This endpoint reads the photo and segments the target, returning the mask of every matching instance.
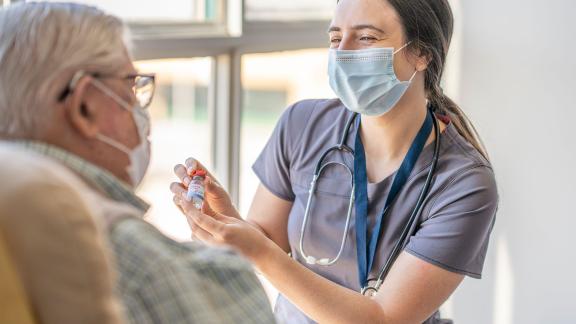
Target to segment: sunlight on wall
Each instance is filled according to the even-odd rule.
[[[450,319],[454,318],[454,303],[453,298],[450,298],[441,306],[440,311],[442,319],[443,318],[450,318]]]
[[[513,316],[514,286],[514,277],[511,258],[509,251],[509,247],[506,238],[500,237],[497,242],[496,277],[494,301],[494,324],[513,324]]]
[[[458,102],[460,89],[459,84],[460,84],[461,48],[462,44],[461,39],[462,32],[461,23],[458,18],[460,9],[460,0],[449,0],[452,7],[455,18],[454,34],[451,43],[447,59],[443,81],[443,88],[445,92],[449,97]],[[454,305],[453,296],[444,303],[440,309],[441,315],[444,318],[454,318]]]
[[[463,38],[461,6],[460,0],[449,0],[453,11],[455,21],[454,22],[454,31],[447,59],[447,65],[446,65],[443,83],[443,87],[446,94],[456,102],[460,102],[461,69],[462,59],[462,45]]]

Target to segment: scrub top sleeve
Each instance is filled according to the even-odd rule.
[[[274,131],[263,150],[252,167],[253,170],[261,182],[268,190],[281,199],[288,201],[294,201],[295,197],[290,180],[291,156],[294,155],[297,143],[301,140],[302,130],[306,126],[309,113],[313,109],[306,109],[306,105],[298,103],[286,109],[276,126]]]
[[[481,278],[482,270],[488,246],[489,236],[494,224],[498,201],[498,194],[493,172],[488,166],[476,166],[457,175],[432,199],[429,216],[421,225],[406,247],[405,251],[426,261],[452,272],[463,274],[477,279]]]

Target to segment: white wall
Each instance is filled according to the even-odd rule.
[[[452,66],[449,73],[448,88],[476,124],[491,154],[499,185],[501,203],[485,270],[485,278],[480,281],[467,279],[454,297],[448,308],[458,324],[493,323],[500,324],[523,323],[576,323],[576,213],[574,206],[576,199],[576,85],[574,79],[576,68],[576,0],[461,0],[453,1],[457,11],[459,32],[455,41]]]

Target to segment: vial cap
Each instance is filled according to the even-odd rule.
[[[196,176],[201,177],[205,177],[207,173],[206,171],[202,170],[196,170],[192,171],[191,177],[195,177]]]

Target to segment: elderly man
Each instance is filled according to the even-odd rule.
[[[149,206],[134,194],[134,188],[139,185],[147,169],[150,156],[148,107],[154,90],[154,76],[139,74],[132,65],[125,26],[120,20],[94,8],[76,4],[27,3],[14,5],[0,10],[0,137],[4,146],[29,152],[30,158],[42,162],[55,161],[69,170],[86,185],[76,185],[79,195],[106,230],[118,273],[117,289],[125,307],[128,319],[135,323],[267,323],[274,321],[265,293],[249,265],[232,253],[195,244],[178,244],[141,219]]]

